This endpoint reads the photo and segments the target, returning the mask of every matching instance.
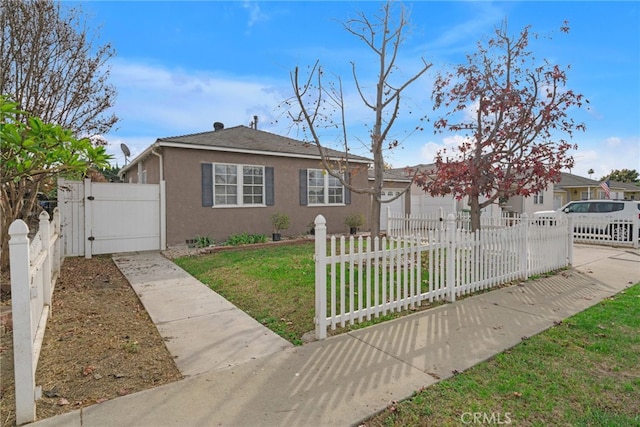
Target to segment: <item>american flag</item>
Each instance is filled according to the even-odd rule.
[[[610,199],[610,189],[609,185],[610,181],[608,180],[601,183],[600,186],[604,191],[605,193],[605,197],[606,199]]]

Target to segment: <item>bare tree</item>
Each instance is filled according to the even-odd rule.
[[[371,195],[372,202],[370,214],[371,234],[376,237],[380,231],[380,214],[382,199],[383,175],[385,167],[384,158],[384,151],[398,146],[399,142],[390,135],[392,129],[402,107],[401,96],[406,89],[423,75],[432,66],[423,59],[421,67],[412,77],[400,82],[393,74],[398,71],[397,60],[408,24],[407,13],[403,5],[389,1],[382,5],[379,15],[369,18],[362,13],[342,24],[345,30],[360,40],[374,53],[377,60],[377,79],[374,91],[370,97],[365,84],[358,78],[355,61],[351,63],[355,87],[363,104],[375,114],[369,131],[370,141],[369,149],[373,157],[374,182],[372,186],[365,188],[357,188],[352,184],[348,173],[350,152],[344,93],[342,80],[339,76],[329,83],[325,81],[325,72],[318,62],[310,68],[307,78],[301,82],[300,71],[298,67],[290,74],[294,95],[288,106],[294,105],[299,111],[288,111],[294,123],[302,125],[304,131],[317,146],[321,155],[323,166],[327,172],[339,180],[347,188],[356,193]],[[326,155],[326,143],[321,136],[322,129],[327,127],[341,129],[339,140],[343,144],[345,156],[341,161],[330,161]],[[393,5],[398,5],[396,18],[396,10]],[[421,129],[420,125],[412,130]]]
[[[89,135],[105,133],[118,121],[115,115],[105,113],[113,105],[116,93],[114,87],[108,84],[109,70],[105,63],[115,54],[109,43],[95,47],[96,36],[88,31],[79,9],[62,10],[60,5],[52,0],[0,0],[0,21],[2,25],[2,36],[0,42],[0,94],[7,95],[19,104],[22,109],[48,123],[55,123],[80,135]]]

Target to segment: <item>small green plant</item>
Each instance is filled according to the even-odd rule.
[[[287,214],[283,213],[275,212],[271,217],[271,221],[273,225],[274,231],[275,233],[279,233],[281,230],[285,230],[289,227],[290,223],[290,219]]]
[[[351,214],[353,215],[349,215],[345,218],[344,223],[350,228],[358,228],[364,225],[365,221],[365,216],[362,214]]]
[[[209,247],[209,246],[213,245],[214,242],[210,237],[206,236],[197,236],[195,240],[195,246],[199,248]]]
[[[121,348],[127,352],[130,353],[138,353],[140,349],[139,344],[137,341],[130,341],[128,340],[127,342],[122,344]]]
[[[230,246],[238,246],[242,245],[259,243],[263,243],[267,242],[267,236],[260,234],[250,234],[246,233],[236,234],[232,235],[227,239],[226,244]]]

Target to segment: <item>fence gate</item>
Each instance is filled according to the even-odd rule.
[[[164,249],[166,245],[166,223],[164,199],[165,192],[164,183],[154,184],[99,183],[88,180],[80,181],[71,181],[58,179],[58,204],[61,214],[61,223],[62,243],[65,256],[84,256],[88,258],[95,254],[103,254]]]

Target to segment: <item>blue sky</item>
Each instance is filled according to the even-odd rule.
[[[350,60],[355,62],[364,81],[374,77],[375,63],[368,48],[342,28],[341,23],[361,12],[370,16],[379,9],[381,2],[357,1],[223,1],[171,2],[85,1],[80,3],[90,27],[99,31],[98,45],[110,41],[117,53],[110,63],[112,84],[119,90],[114,112],[121,120],[106,137],[119,165],[125,163],[119,145],[124,142],[135,156],[158,138],[212,130],[213,121],[223,122],[226,127],[249,125],[254,115],[259,116],[259,129],[300,139],[302,135],[291,124],[280,105],[293,94],[289,73],[297,66],[304,68],[319,60],[326,70],[342,77],[346,83],[347,122],[353,125],[352,141],[367,140],[361,124],[372,122],[372,113],[366,111],[350,85]],[[591,167],[595,172],[591,177],[597,179],[615,169],[640,169],[640,2],[615,2],[496,2],[421,1],[404,3],[410,11],[411,28],[399,58],[400,72],[409,77],[416,72],[421,57],[434,65],[407,93],[408,106],[435,119],[439,116],[431,110],[430,97],[434,75],[447,67],[464,61],[465,54],[473,52],[478,41],[487,39],[506,17],[511,33],[517,33],[526,25],[532,25],[532,31],[553,36],[552,40],[538,39],[531,44],[536,56],[564,66],[570,65],[568,87],[589,98],[591,109],[571,111],[576,121],[584,121],[588,131],[575,133],[573,140],[580,147],[573,154],[577,163],[571,172],[586,177]],[[394,136],[402,142],[402,147],[387,154],[386,161],[396,167],[432,162],[435,151],[456,142],[456,135],[435,134],[429,124],[422,132],[411,132],[418,124],[415,113],[398,120]],[[369,156],[360,142],[350,145],[354,153]],[[558,30],[564,20],[570,21],[570,34],[560,34]],[[79,4],[65,1],[67,7]],[[328,134],[327,145],[332,145]]]

